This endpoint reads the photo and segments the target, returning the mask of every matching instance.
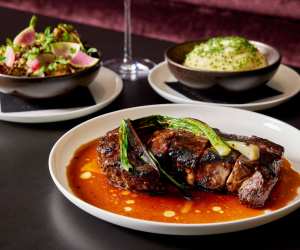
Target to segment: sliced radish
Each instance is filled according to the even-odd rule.
[[[81,51],[77,51],[79,52],[74,56],[70,62],[71,65],[78,68],[82,68],[91,67],[98,63],[99,59],[98,58],[94,58],[88,55]]]
[[[47,65],[51,63],[55,60],[55,56],[51,54],[39,54],[35,59],[27,61],[27,66],[29,67],[29,71],[32,72],[34,72],[40,69],[42,66]]]
[[[59,42],[51,44],[52,52],[54,55],[62,57],[66,59],[71,59],[77,54],[80,49],[80,44],[76,43],[68,42]]]
[[[5,54],[5,62],[6,66],[11,68],[13,65],[15,61],[15,54],[13,48],[11,46],[7,46]]]
[[[30,71],[31,72],[38,71],[36,70],[40,69],[41,65],[40,61],[36,58],[33,60],[31,60],[27,61],[27,66],[29,67]]]
[[[29,27],[28,27],[21,32],[15,37],[14,42],[13,40],[14,45],[26,46],[30,46],[30,45],[34,44],[35,40],[35,31],[33,27],[31,26]]]

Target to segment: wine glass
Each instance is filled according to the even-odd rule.
[[[131,0],[124,0],[124,41],[123,58],[111,59],[104,62],[104,66],[108,67],[117,73],[125,80],[129,80],[133,81],[138,80],[147,76],[149,71],[155,64],[155,63],[148,59],[132,58],[132,50],[131,27]]]

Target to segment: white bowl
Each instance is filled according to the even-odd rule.
[[[191,117],[198,118],[206,122],[212,126],[218,128],[227,133],[234,133],[244,135],[256,135],[273,141],[280,144],[285,147],[285,157],[291,162],[293,167],[299,172],[300,170],[300,154],[299,150],[300,134],[299,130],[281,121],[256,113],[237,109],[204,105],[172,104],[161,105],[145,106],[126,109],[110,113],[94,118],[83,123],[72,129],[60,138],[53,147],[49,157],[49,165],[51,177],[58,188],[63,194],[68,199],[77,206],[88,213],[98,218],[117,225],[141,231],[163,234],[184,235],[199,235],[223,233],[237,231],[255,227],[273,221],[286,215],[300,207],[300,194],[283,208],[258,216],[245,219],[226,222],[198,224],[190,224],[168,223],[143,220],[119,215],[96,207],[82,200],[74,195],[69,186],[66,173],[66,168],[72,157],[76,149],[83,144],[103,135],[108,131],[118,126],[122,118],[129,118],[133,119],[155,114],[167,115],[181,117]]]

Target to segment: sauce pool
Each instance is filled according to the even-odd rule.
[[[97,154],[96,150],[97,144],[97,139],[80,147],[76,152],[67,169],[67,174],[70,187],[76,196],[89,203],[102,209],[115,213],[136,218],[155,221],[179,223],[209,223],[236,220],[261,215],[267,210],[273,210],[281,208],[297,196],[300,185],[300,175],[292,169],[288,161],[284,160],[280,175],[279,181],[274,188],[266,205],[263,209],[253,209],[240,204],[239,199],[234,195],[200,191],[195,193],[193,200],[187,200],[180,196],[156,195],[151,195],[144,193],[137,193],[113,187],[108,181],[106,177],[101,171],[97,161]]]

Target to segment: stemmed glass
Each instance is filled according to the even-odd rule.
[[[140,59],[132,57],[132,50],[131,27],[131,0],[124,0],[124,41],[123,58],[111,59],[104,62],[104,66],[108,67],[119,74],[123,79],[128,80],[134,81],[143,78],[147,75],[149,71],[155,64],[151,60],[147,59]]]

